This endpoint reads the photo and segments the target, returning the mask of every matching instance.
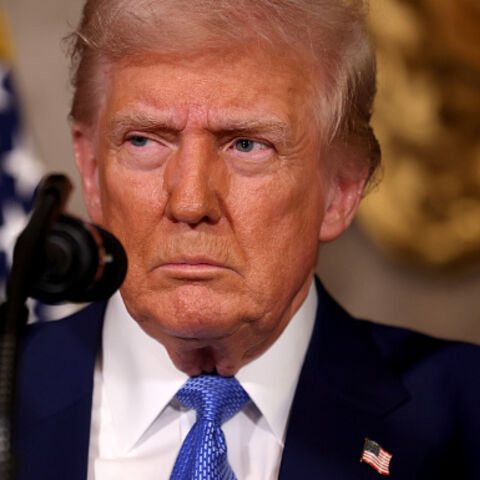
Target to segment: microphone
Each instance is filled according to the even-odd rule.
[[[78,302],[91,302],[100,300],[110,297],[121,285],[127,272],[127,257],[121,244],[114,236],[99,226],[87,223],[62,213],[53,224],[45,239],[43,258],[38,260],[30,296],[47,303],[54,303],[63,301]]]

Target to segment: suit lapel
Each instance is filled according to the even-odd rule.
[[[15,439],[14,443],[19,467],[18,480],[50,478],[54,479],[85,480],[87,471],[94,368],[96,356],[100,346],[105,302],[92,305],[78,313],[63,320],[29,326],[21,345],[17,381],[16,421],[14,429]]]
[[[319,305],[315,327],[299,381],[291,412],[279,478],[283,480],[302,478],[302,480],[325,478],[329,480],[366,479],[379,479],[379,473],[360,462],[365,436],[380,442],[385,436],[383,428],[385,416],[407,401],[410,396],[401,383],[388,369],[369,333],[367,323],[354,320],[330,298],[318,281],[317,288],[319,295]]]

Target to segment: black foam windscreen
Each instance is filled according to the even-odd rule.
[[[111,233],[96,225],[87,223],[67,215],[61,215],[52,227],[46,239],[44,248],[45,258],[40,259],[36,262],[39,267],[32,286],[31,296],[47,303],[53,303],[65,301],[74,302],[89,302],[105,299],[112,295],[121,285],[125,277],[127,269],[127,257],[121,244]]]

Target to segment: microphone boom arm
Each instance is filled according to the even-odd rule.
[[[8,280],[6,300],[0,307],[0,478],[7,480],[13,480],[15,475],[14,462],[12,451],[12,421],[14,410],[14,392],[16,381],[16,361],[18,345],[18,339],[28,320],[28,310],[25,304],[30,291],[33,274],[41,254],[49,230],[60,214],[72,189],[72,184],[65,175],[49,175],[40,183],[34,204],[34,209],[29,223],[17,240],[14,251],[12,266]]]

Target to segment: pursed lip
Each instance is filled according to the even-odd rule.
[[[178,257],[161,262],[158,267],[162,270],[188,274],[189,272],[193,273],[197,273],[218,271],[219,269],[232,270],[229,266],[222,262],[205,256],[196,256],[194,257]]]

